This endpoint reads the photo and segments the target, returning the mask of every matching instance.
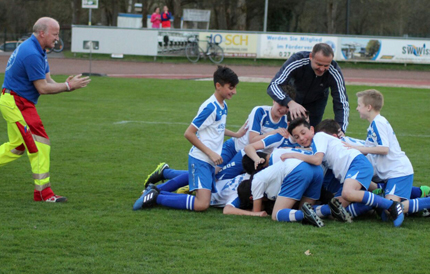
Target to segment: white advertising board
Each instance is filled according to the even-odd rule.
[[[158,31],[154,30],[138,29],[111,28],[103,27],[94,27],[72,26],[72,43],[71,52],[89,52],[105,54],[115,54],[136,55],[157,56],[158,35]],[[88,45],[89,41],[93,44],[92,48]]]
[[[399,63],[430,63],[430,40],[392,39],[370,38],[341,38],[340,40],[341,54],[341,60],[362,61],[392,62]]]
[[[294,35],[284,35],[268,34],[259,35],[259,48],[257,58],[283,59],[287,59],[293,54],[300,51],[311,51],[314,45],[318,43],[326,43],[330,45],[333,49],[336,55],[337,50],[338,38],[330,36],[316,36]]]

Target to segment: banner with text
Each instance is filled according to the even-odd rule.
[[[234,33],[206,32],[200,32],[199,34],[200,46],[205,49],[207,41],[210,41],[214,43],[218,43],[224,51],[225,56],[230,57],[257,57],[258,34]]]
[[[330,45],[333,49],[336,55],[338,41],[338,37],[326,36],[314,36],[292,35],[275,35],[271,34],[269,35],[263,34],[265,35],[259,35],[259,49],[257,57],[259,58],[280,59],[287,59],[293,54],[300,51],[311,51],[314,45],[318,43],[326,43]]]

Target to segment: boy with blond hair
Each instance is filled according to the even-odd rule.
[[[414,173],[412,165],[405,153],[401,149],[393,129],[387,119],[380,114],[382,108],[384,104],[384,97],[380,91],[373,89],[357,92],[357,107],[356,109],[359,113],[361,119],[369,120],[370,124],[367,130],[367,137],[365,142],[365,146],[345,145],[351,148],[354,148],[365,154],[372,164],[375,170],[375,177],[380,180],[386,182],[385,197],[394,201],[403,201],[403,212],[408,213],[414,213],[430,207],[430,198],[423,198],[408,200],[411,196]]]

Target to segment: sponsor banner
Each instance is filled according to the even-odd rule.
[[[314,45],[318,43],[326,43],[330,45],[333,49],[336,57],[338,49],[337,50],[338,39],[337,37],[327,36],[313,36],[291,35],[262,34],[264,35],[259,35],[259,48],[257,58],[283,59],[287,59],[293,54],[300,51],[311,51]]]
[[[207,42],[208,41],[219,44],[223,50],[226,57],[257,57],[258,34],[234,33],[205,32],[200,32],[199,37],[200,42],[199,45],[206,50]]]
[[[340,40],[341,54],[341,60],[362,61],[390,62],[401,63],[430,63],[430,40],[389,39],[367,38],[341,38]]]

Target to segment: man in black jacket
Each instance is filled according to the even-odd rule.
[[[310,124],[314,127],[321,122],[327,102],[330,87],[333,103],[333,110],[335,115],[335,119],[340,125],[344,133],[348,125],[349,111],[349,104],[343,76],[339,65],[333,60],[334,54],[332,49],[327,43],[319,43],[314,46],[312,52],[308,52],[304,51],[295,53],[285,62],[280,70],[272,80],[267,90],[268,94],[281,105],[288,106],[292,119],[304,115],[307,109],[310,114]],[[289,96],[281,92],[281,86],[285,84],[289,84],[294,86],[296,90],[296,99],[292,100]]]

